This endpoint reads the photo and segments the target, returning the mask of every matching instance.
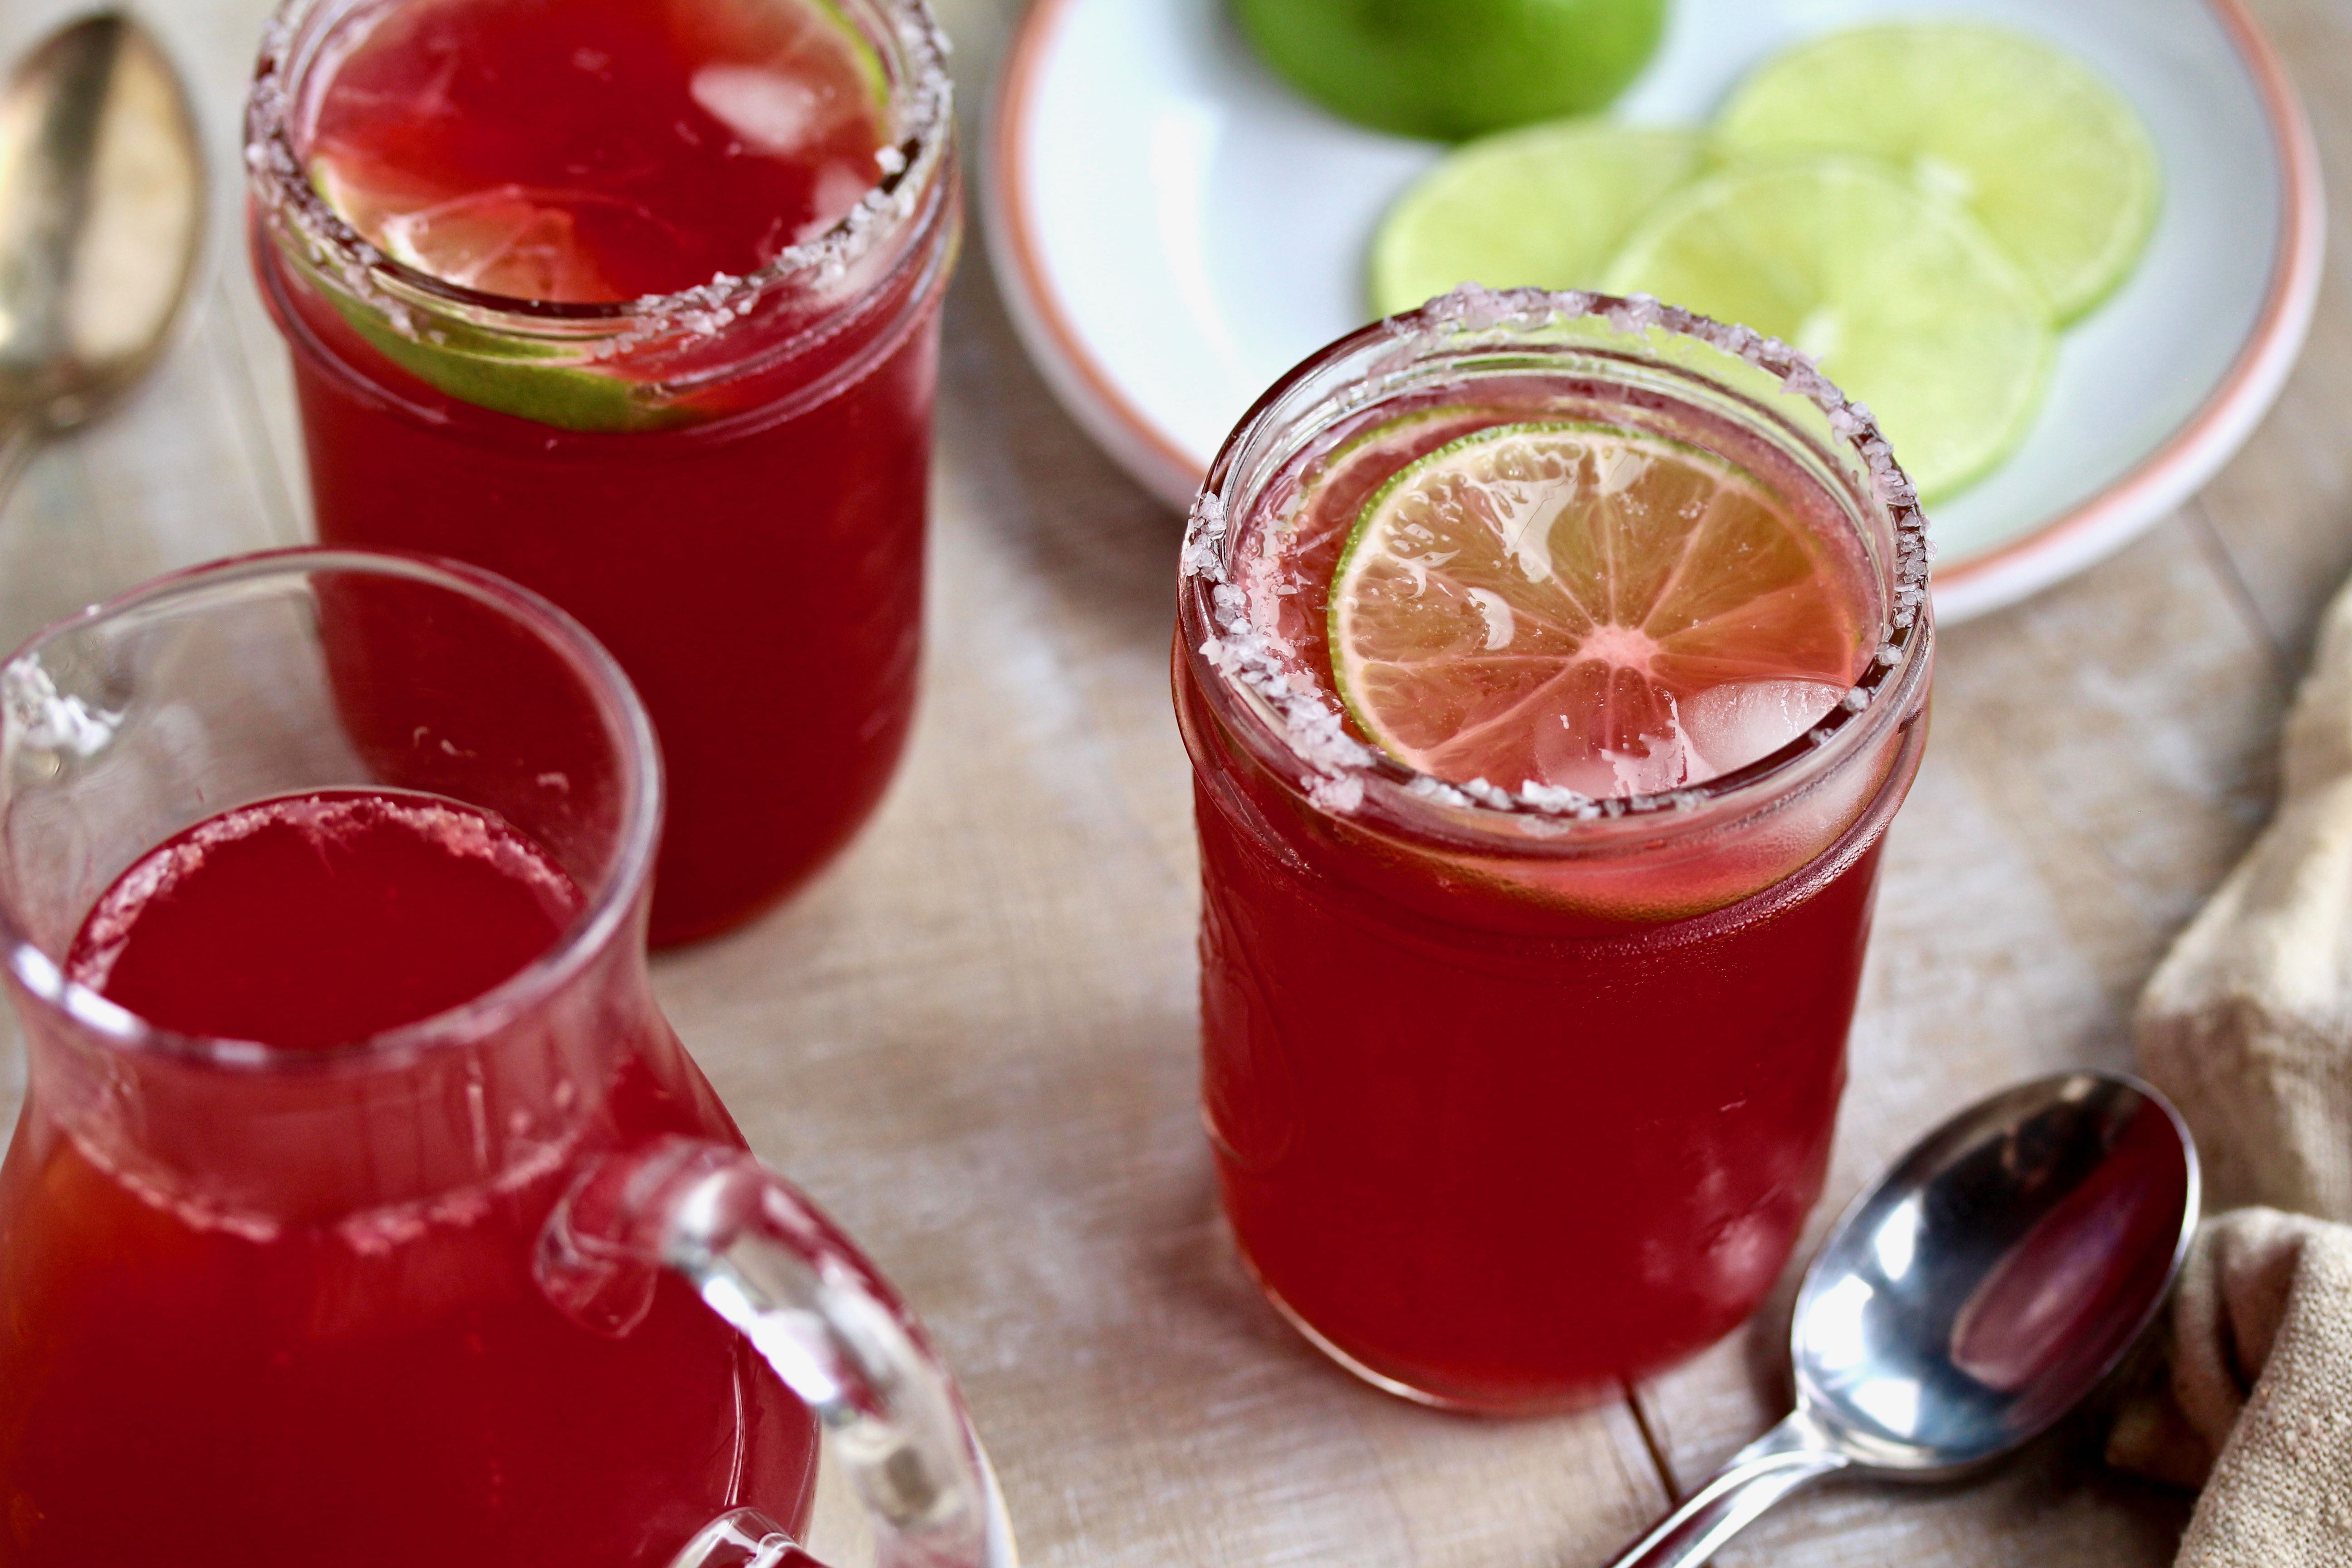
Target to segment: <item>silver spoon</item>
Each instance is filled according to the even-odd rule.
[[[82,17],[47,37],[14,68],[0,92],[0,500],[40,441],[89,421],[116,401],[160,359],[194,277],[204,226],[205,174],[199,136],[184,84],[150,33],[125,14],[108,12]]]
[[[2125,1356],[2164,1303],[2199,1218],[2200,1175],[2192,1140],[2178,1113],[2152,1089],[2117,1075],[2082,1071],[2018,1086],[1966,1110],[1928,1136],[1843,1216],[1804,1279],[1791,1327],[1797,1409],[1740,1454],[1611,1568],[1695,1568],[1771,1505],[1811,1482],[1843,1471],[1912,1480],[1948,1479],[2015,1450],[2072,1411]]]

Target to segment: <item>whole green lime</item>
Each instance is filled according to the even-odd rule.
[[[1612,101],[1649,61],[1664,31],[1666,0],[1234,0],[1239,22],[1264,58],[1294,86],[1335,113],[1376,129],[1445,140],[1460,140],[1526,123],[1599,110]]]

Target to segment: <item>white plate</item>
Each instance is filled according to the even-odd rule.
[[[1363,258],[1378,220],[1393,196],[1443,151],[1435,144],[1366,132],[1325,114],[1279,84],[1253,57],[1218,0],[1035,0],[997,88],[985,202],[991,254],[1024,339],[1066,407],[1125,468],[1171,505],[1184,506],[1226,431],[1289,366],[1364,320]],[[1630,121],[1697,123],[1746,70],[1792,39],[1869,18],[1908,12],[1977,16],[2044,36],[2092,64],[2135,101],[2155,135],[2166,171],[2165,206],[2147,259],[2116,297],[2065,333],[2048,404],[2027,444],[1994,475],[1936,510],[1938,614],[1951,621],[2020,599],[2109,552],[2194,492],[2236,450],[2273,399],[2303,342],[2318,288],[2324,232],[2322,184],[2308,126],[2276,58],[2236,0],[1677,0],[1661,54],[1618,107]]]

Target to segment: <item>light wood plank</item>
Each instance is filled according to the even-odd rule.
[[[16,495],[0,511],[0,638],[11,647],[50,620],[154,575],[221,554],[294,542],[282,494],[256,466],[243,433],[244,389],[221,374],[228,329],[217,310],[197,311],[175,350],[123,406],[92,427],[55,444],[37,457]]]
[[[964,1380],[1035,1564],[1444,1565],[1597,1563],[1664,1504],[1664,1489],[1625,1405],[1527,1425],[1458,1422],[1363,1391],[1305,1349],[1255,1297],[1224,1238],[1194,1110],[1193,877],[1188,775],[1165,696],[1176,521],[1111,468],[1053,405],[1011,335],[974,243],[950,306],[926,705],[908,764],[872,831],[807,897],[756,930],[660,963],[664,1003],[755,1142],[848,1223],[926,1313]],[[2153,960],[2267,809],[2281,656],[2296,656],[2318,603],[2352,561],[2352,292],[2336,266],[2310,357],[2273,421],[2195,511],[2076,584],[1946,639],[1930,762],[1893,838],[1832,1195],[1839,1198],[1957,1103],[2005,1079],[2074,1061],[2126,1062],[2128,1005]],[[175,0],[161,26],[198,79],[221,183],[208,309],[155,387],[112,426],[45,457],[0,522],[0,614],[20,623],[208,553],[281,541],[306,525],[299,436],[279,346],[250,288],[237,225],[236,112],[265,3]],[[2074,1433],[1982,1484],[1918,1495],[1852,1489],[1798,1506],[1727,1563],[2155,1564],[2167,1557],[2179,1501],[2101,1475]],[[1780,1414],[1787,1288],[1754,1327],[1642,1394],[1676,1478],[1690,1482]],[[2352,164],[2352,6],[2342,0],[2257,0],[2304,81],[2333,167]],[[1019,0],[944,0],[970,133]],[[0,50],[30,37],[79,0],[18,0],[0,14]]]
[[[2276,409],[2238,458],[2200,497],[2200,508],[2288,665],[2298,668],[2307,657],[2320,610],[2352,569],[2352,6],[2342,0],[2252,0],[2252,5],[2286,63],[2312,120],[2328,185],[2327,264],[2310,342]]]

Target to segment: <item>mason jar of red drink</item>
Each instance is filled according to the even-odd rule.
[[[673,794],[652,916],[657,943],[728,930],[796,889],[845,845],[877,803],[902,750],[915,698],[939,310],[958,243],[961,214],[943,39],[920,0],[289,0],[268,29],[247,119],[254,258],[263,292],[291,352],[320,537],[331,543],[401,547],[476,562],[546,594],[614,650],[653,712]]]
[[[1504,1414],[1574,1405],[1688,1355],[1746,1319],[1778,1278],[1824,1181],[1885,834],[1924,747],[1932,647],[1925,531],[1916,496],[1870,419],[1783,345],[1643,300],[1466,290],[1337,342],[1279,383],[1232,435],[1209,474],[1184,550],[1174,674],[1179,717],[1194,767],[1202,881],[1204,1102],[1224,1204],[1246,1264],[1281,1311],[1317,1345],[1381,1387],[1425,1402]]]

